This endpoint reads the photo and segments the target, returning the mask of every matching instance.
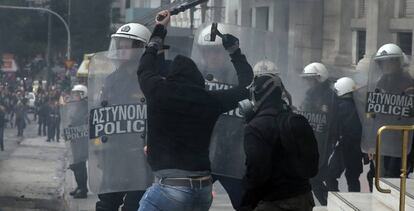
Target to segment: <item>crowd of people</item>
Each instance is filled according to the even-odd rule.
[[[46,142],[55,141],[59,142],[60,138],[60,120],[59,101],[61,97],[61,91],[54,85],[44,89],[41,87],[38,88],[32,93],[32,86],[26,90],[22,85],[15,88],[3,84],[0,88],[0,118],[1,134],[3,134],[5,128],[16,128],[17,132],[17,137],[24,137],[24,131],[28,124],[34,123],[38,123],[38,136],[46,136]],[[1,150],[4,150],[3,135],[1,135]]]

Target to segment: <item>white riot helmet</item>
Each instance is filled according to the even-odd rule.
[[[305,67],[302,74],[301,73],[301,77],[317,77],[317,80],[321,83],[327,80],[329,75],[327,70],[325,66],[321,63],[320,63],[315,62],[310,64]]]
[[[356,89],[356,85],[353,79],[352,79],[348,77],[342,77],[335,82],[334,87],[336,93],[339,97],[351,92],[352,92]]]
[[[144,48],[147,43],[148,43],[151,36],[151,33],[149,29],[143,25],[136,23],[129,23],[122,26],[118,29],[116,33],[111,35],[111,43],[109,48],[110,52],[112,50],[126,49],[135,48]]]
[[[405,56],[401,48],[395,44],[391,43],[387,44],[386,44],[380,47],[376,54],[374,58],[375,61],[385,60],[387,59],[396,58],[400,59],[401,64],[405,63],[404,62],[404,58]]]
[[[198,45],[208,47],[220,46],[222,45],[222,41],[220,37],[216,36],[218,37],[214,40],[216,41],[210,41],[211,33],[211,28],[212,24],[209,24],[203,29],[202,30],[198,36],[197,43]],[[217,27],[218,31],[223,32],[225,32],[225,28],[224,28],[223,24],[218,24]]]
[[[79,93],[81,99],[83,99],[87,97],[87,87],[85,85],[79,84],[77,85],[75,85],[72,89],[72,91],[71,89],[72,93]]]
[[[268,73],[275,74],[279,74],[279,72],[277,66],[272,62],[268,60],[262,60],[255,64],[255,65],[253,69],[254,75],[259,75]]]

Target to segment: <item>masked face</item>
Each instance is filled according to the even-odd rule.
[[[289,98],[289,102],[291,104],[290,95],[283,87],[281,80],[277,75],[271,74],[263,74],[263,75],[255,77],[252,84],[249,89],[250,94],[250,98],[239,102],[239,106],[240,110],[245,117],[249,121],[253,117],[260,107],[265,100],[278,88],[282,90],[285,94],[286,98]],[[258,100],[258,96],[260,96],[259,98]]]

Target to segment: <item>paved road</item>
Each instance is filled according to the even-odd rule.
[[[67,194],[76,187],[72,171],[67,170],[69,151],[64,142],[45,142],[46,138],[37,136],[37,125],[34,123],[27,125],[24,138],[18,138],[16,128],[7,128],[5,131],[5,151],[0,153],[0,211],[42,211],[62,210],[79,211],[93,211],[97,198],[95,194],[89,192],[88,199],[74,199]],[[215,198],[211,210],[214,211],[227,211],[232,210],[228,197],[219,184],[215,184]],[[363,192],[368,190],[366,179],[367,166],[365,166],[364,171],[360,178]],[[346,191],[346,182],[344,178],[340,178],[340,190]]]
[[[5,128],[5,151],[0,152],[0,211],[50,211],[54,210],[87,211],[93,211],[97,198],[95,194],[89,192],[88,199],[74,199],[68,194],[76,185],[74,180],[72,171],[67,170],[70,155],[67,146],[62,142],[46,142],[46,137],[41,137],[37,136],[37,125],[34,121],[26,127],[24,138],[16,137],[17,132],[17,128]],[[215,188],[217,192],[211,211],[225,211],[232,210],[228,197],[219,186]]]

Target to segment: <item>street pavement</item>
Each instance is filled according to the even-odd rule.
[[[46,142],[46,137],[37,137],[37,124],[32,121],[25,130],[24,134],[24,138],[16,137],[17,132],[17,128],[11,128],[9,127],[5,129],[5,151],[0,153],[0,211],[19,210],[62,210],[64,204],[62,199],[64,179],[63,175],[64,171],[66,149],[64,143],[59,143],[55,142],[51,143]]]
[[[16,137],[17,129],[8,127],[5,130],[5,151],[0,151],[0,211],[91,211],[95,210],[95,204],[97,200],[96,194],[90,192],[87,199],[73,199],[69,194],[76,186],[72,171],[68,170],[70,151],[64,141],[56,142],[46,142],[46,136],[37,136],[37,126],[36,122],[32,121],[25,130],[23,138]],[[216,184],[214,188],[215,192],[215,196],[211,211],[226,211],[233,210],[227,195],[221,186]]]
[[[5,129],[5,151],[0,152],[0,211],[89,211],[93,211],[97,200],[96,194],[92,193],[88,193],[88,199],[73,199],[69,194],[76,186],[72,171],[68,170],[70,151],[64,142],[46,142],[46,137],[42,136],[37,136],[37,124],[33,122],[27,126],[25,133],[25,138],[20,138],[16,137],[17,129],[9,127]],[[228,197],[224,190],[218,182],[214,186],[214,199],[213,204],[210,210],[215,211],[228,211],[233,210]],[[360,178],[363,192],[368,192],[366,177],[368,169],[365,165],[364,172]],[[343,176],[339,182],[341,191],[346,191],[346,181]]]

